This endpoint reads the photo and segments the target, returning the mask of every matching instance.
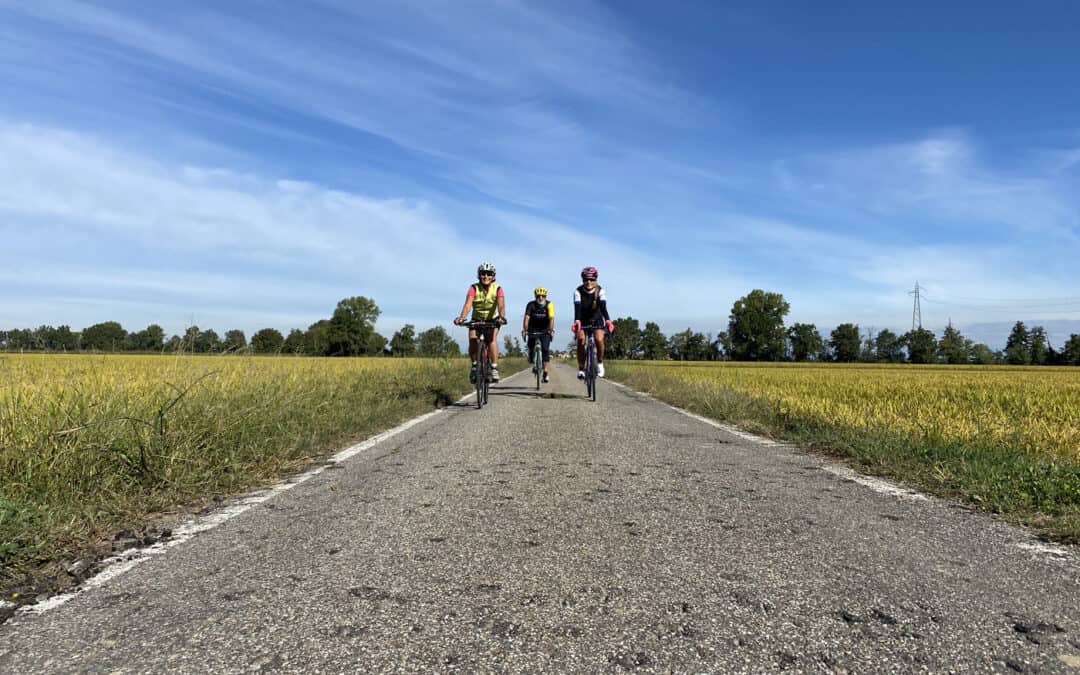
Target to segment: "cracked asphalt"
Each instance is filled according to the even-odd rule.
[[[453,407],[40,615],[21,612],[0,627],[0,673],[88,672],[623,672],[1080,672],[1080,555],[1033,550],[1029,533],[945,502],[891,497],[824,470],[830,460],[788,448],[758,444],[696,420],[638,393],[601,381],[598,403],[589,403],[569,367],[553,364],[552,381],[538,398],[527,371],[493,386],[490,405],[479,411],[468,402]]]

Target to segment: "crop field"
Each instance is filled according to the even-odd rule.
[[[150,515],[169,511],[184,503],[195,509],[217,495],[229,494],[278,478],[337,448],[457,399],[470,391],[466,359],[323,358],[163,355],[0,355],[0,575],[10,588],[16,575],[34,574],[35,566],[100,547],[111,534],[125,528],[135,532]],[[503,372],[509,375],[519,365],[505,358]]]
[[[672,403],[706,415],[787,440],[849,456],[866,470],[908,481],[939,494],[960,497],[976,505],[1045,529],[1048,534],[1074,541],[1080,540],[1080,368],[959,366],[625,362],[610,364],[608,376]]]

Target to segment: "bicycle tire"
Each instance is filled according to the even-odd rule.
[[[597,358],[595,340],[591,334],[587,339],[586,368],[586,377],[587,395],[592,401],[596,401],[597,390],[596,383],[596,368]]]
[[[534,370],[536,377],[536,388],[538,392],[541,388],[542,368],[543,370],[542,357],[542,353],[539,344],[539,338],[536,338],[537,343],[533,349]]]
[[[487,349],[480,336],[478,336],[479,343],[478,351],[476,388],[477,408],[481,408],[484,404],[484,388],[486,380],[486,367]]]

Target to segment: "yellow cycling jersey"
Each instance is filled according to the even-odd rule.
[[[473,320],[490,320],[495,318],[498,314],[498,297],[502,296],[503,292],[499,284],[492,282],[486,291],[480,283],[474,283],[470,288],[469,295],[473,300],[472,308],[473,312],[472,317]]]

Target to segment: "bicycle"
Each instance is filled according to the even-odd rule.
[[[487,338],[489,330],[500,327],[503,323],[496,320],[473,320],[460,324],[477,332],[475,338],[478,342],[476,376],[477,409],[482,408],[488,401],[488,397],[491,372],[491,361]]]
[[[586,397],[595,402],[597,399],[597,383],[598,363],[597,349],[595,341],[595,331],[599,329],[605,329],[605,325],[594,323],[593,325],[581,327],[586,333],[585,367],[584,370],[585,376],[586,392]]]
[[[543,374],[541,336],[548,335],[548,331],[544,331],[534,332],[530,331],[526,333],[526,339],[535,338],[534,346],[532,356],[533,372],[536,378],[536,389],[540,391]]]

